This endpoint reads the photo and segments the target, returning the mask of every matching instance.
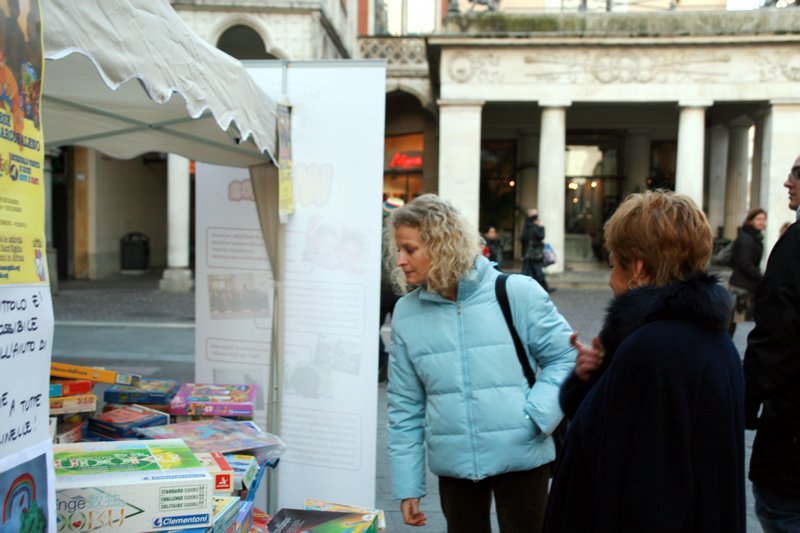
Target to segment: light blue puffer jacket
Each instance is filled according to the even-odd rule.
[[[556,455],[550,435],[563,416],[558,401],[559,386],[573,370],[576,354],[568,342],[572,331],[538,283],[528,277],[510,276],[507,286],[515,326],[528,353],[534,371],[540,370],[534,388],[529,388],[516,354],[512,339],[495,296],[495,280],[498,273],[484,257],[478,257],[475,266],[459,283],[457,302],[449,301],[421,286],[399,300],[392,317],[392,343],[390,347],[388,432],[394,497],[400,499],[425,496],[425,449],[426,445],[431,471],[437,475],[478,480],[501,473],[531,469],[552,461]]]

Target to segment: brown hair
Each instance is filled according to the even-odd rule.
[[[712,233],[706,217],[690,197],[663,190],[658,190],[629,195],[605,225],[606,246],[623,268],[630,268],[636,260],[642,260],[644,273],[653,285],[662,286],[683,278],[692,272],[705,270],[712,251]]]
[[[751,208],[748,212],[744,220],[743,225],[751,225],[754,218],[760,214],[764,214],[766,217],[766,212],[763,208],[758,207],[754,208]]]

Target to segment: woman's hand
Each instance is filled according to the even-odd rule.
[[[400,507],[405,523],[412,526],[425,526],[427,518],[424,513],[420,512],[419,508],[420,500],[419,498],[410,498],[406,499],[402,499]]]
[[[576,349],[578,353],[574,372],[579,379],[587,382],[602,364],[604,356],[604,352],[600,343],[599,339],[596,335],[592,342],[592,347],[578,340],[578,333],[574,332],[570,338],[570,344]]]

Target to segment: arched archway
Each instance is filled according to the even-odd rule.
[[[264,41],[258,33],[253,29],[245,25],[239,24],[231,27],[224,31],[216,43],[216,47],[239,60],[279,59],[267,52]]]

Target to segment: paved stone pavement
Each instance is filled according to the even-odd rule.
[[[192,293],[179,294],[162,292],[157,289],[158,275],[126,276],[102,282],[61,281],[58,293],[53,296],[56,331],[54,341],[54,359],[79,364],[102,364],[146,376],[160,376],[185,381],[193,380],[194,373],[194,297]],[[421,505],[429,518],[427,527],[420,529],[403,525],[397,502],[392,500],[386,443],[386,388],[381,384],[378,395],[379,411],[377,442],[376,505],[387,510],[388,533],[443,533],[447,530],[439,507],[437,482],[434,476],[428,475],[428,494]],[[551,295],[554,303],[584,340],[588,340],[600,329],[605,308],[611,295],[609,289],[562,288]],[[748,484],[748,533],[762,531],[753,513],[752,496]],[[738,330],[734,341],[742,354],[751,324]],[[749,460],[753,434],[747,431],[746,460]]]

